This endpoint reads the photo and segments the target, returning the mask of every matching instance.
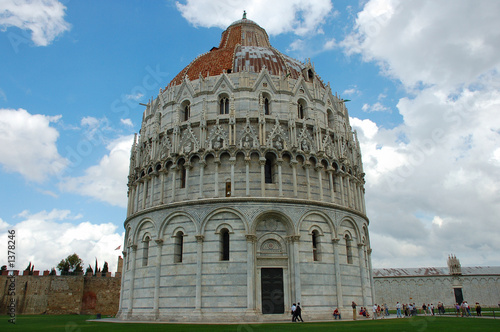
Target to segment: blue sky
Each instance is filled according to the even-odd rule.
[[[272,45],[286,54],[302,61],[310,58],[321,78],[344,98],[353,100],[347,104],[353,128],[357,130],[361,144],[366,175],[366,194],[374,267],[444,266],[448,255],[453,253],[466,265],[498,265],[500,198],[500,122],[497,117],[500,104],[500,52],[500,23],[493,14],[500,12],[497,1],[434,1],[402,2],[395,0],[345,1],[311,1],[285,0],[264,4],[259,1],[62,1],[6,1],[0,2],[0,195],[0,264],[5,264],[7,230],[16,229],[18,240],[18,269],[24,269],[30,261],[39,269],[50,269],[69,254],[78,253],[86,264],[108,261],[113,271],[120,251],[113,250],[122,244],[129,153],[133,134],[139,131],[144,103],[159,93],[178,72],[197,56],[218,45],[222,31],[246,10],[249,17],[267,30]]]

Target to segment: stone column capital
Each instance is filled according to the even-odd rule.
[[[134,251],[136,251],[138,247],[138,246],[134,244],[129,247]]]
[[[338,244],[340,242],[340,238],[333,238],[332,241],[334,244]]]
[[[249,242],[256,242],[257,240],[257,239],[256,235],[252,234],[246,234],[245,237],[246,237],[246,241]]]
[[[164,240],[162,239],[158,239],[154,240],[157,245],[158,246],[162,246],[164,244]]]
[[[204,240],[204,235],[195,235],[195,236],[197,243],[202,243]]]
[[[359,249],[361,249],[365,246],[364,243],[358,243],[357,245]]]

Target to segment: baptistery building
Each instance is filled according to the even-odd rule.
[[[245,17],[229,26],[222,34],[219,46],[197,57],[149,101],[143,115],[141,129],[132,146],[128,184],[128,210],[125,222],[124,264],[118,318],[134,320],[194,321],[257,321],[289,319],[291,303],[301,302],[304,318],[313,319],[329,318],[337,306],[345,316],[352,315],[351,303],[368,306],[374,297],[369,236],[364,196],[364,176],[359,143],[350,125],[345,101],[332,92],[330,85],[324,83],[309,60],[304,63],[291,58],[271,46],[265,29]]]

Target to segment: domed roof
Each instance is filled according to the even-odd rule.
[[[269,38],[265,30],[253,21],[247,19],[245,14],[243,18],[232,23],[222,34],[221,40],[218,47],[214,47],[208,52],[199,56],[187,66],[171,81],[169,85],[179,85],[186,76],[190,80],[198,79],[200,75],[203,77],[220,75],[225,71],[228,73],[243,72],[244,71],[258,73],[265,67],[273,75],[287,75],[292,78],[297,79],[305,68],[304,64],[281,53],[270,45]]]

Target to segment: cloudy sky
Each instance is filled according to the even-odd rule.
[[[352,100],[348,105],[352,125],[357,131],[361,143],[366,177],[366,201],[369,218],[374,267],[410,267],[445,266],[448,254],[455,254],[464,266],[488,265],[499,266],[500,234],[500,40],[500,1],[434,0],[408,1],[386,0],[354,1],[305,0],[275,0],[267,3],[257,0],[107,1],[1,0],[0,8],[0,266],[7,263],[7,230],[16,230],[16,269],[24,269],[30,261],[40,270],[49,269],[74,251],[83,258],[85,265],[107,261],[114,272],[122,241],[126,201],[128,162],[133,134],[139,131],[143,108],[139,103],[146,103],[195,57],[218,45],[222,31],[246,10],[249,17],[266,29],[274,47],[301,61],[310,58],[322,79],[344,98]]]

